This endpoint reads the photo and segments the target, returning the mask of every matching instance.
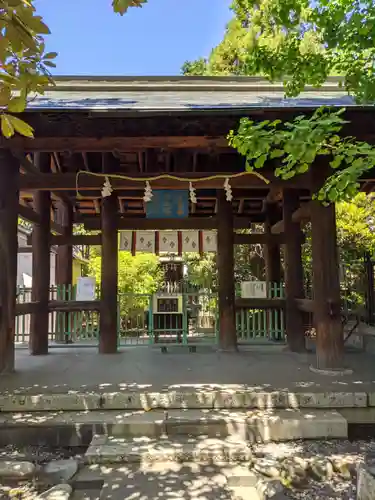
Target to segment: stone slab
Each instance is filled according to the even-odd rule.
[[[146,437],[157,438],[164,434],[171,437],[186,436],[228,437],[233,436],[245,441],[259,442],[300,439],[347,438],[347,420],[335,410],[306,410],[240,410],[228,409],[226,410],[188,410],[116,411],[60,412],[9,414],[0,414],[0,442],[13,431],[23,434],[35,432],[35,439],[40,439],[40,434],[35,431],[39,426],[45,435],[52,434],[55,428],[60,444],[71,445],[73,439],[81,436],[83,441],[94,434],[124,437]]]
[[[375,471],[373,467],[372,470],[366,466],[362,465],[358,467],[357,480],[357,495],[356,500],[375,500]]]
[[[368,396],[366,392],[290,392],[280,391],[260,392],[250,389],[246,390],[234,389],[211,389],[197,388],[189,391],[184,390],[178,391],[172,389],[160,392],[134,391],[117,391],[109,393],[81,393],[77,392],[28,394],[16,393],[8,395],[0,395],[0,411],[9,412],[59,411],[114,410],[144,410],[148,411],[152,409],[211,409],[256,408],[261,409],[284,408],[339,408],[362,407],[368,406]],[[375,406],[375,393],[369,395],[370,406]]]
[[[97,464],[162,462],[188,462],[193,461],[202,463],[223,464],[235,462],[248,462],[251,457],[251,451],[246,442],[227,439],[201,438],[190,438],[175,440],[165,438],[161,439],[143,438],[125,439],[101,436],[95,436],[85,455],[86,463]]]
[[[252,442],[286,441],[300,439],[329,439],[340,438],[347,439],[348,435],[348,428],[346,419],[335,410],[279,410],[272,413],[263,413],[259,411],[250,412],[247,422],[248,436],[248,440]]]

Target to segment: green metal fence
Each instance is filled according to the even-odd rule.
[[[265,310],[244,308],[236,311],[236,318],[237,336],[239,343],[252,343],[265,341],[270,342],[285,341],[285,321],[284,312],[281,308]],[[267,288],[267,298],[285,298],[284,283],[270,283]]]
[[[49,338],[50,342],[70,343],[75,342],[89,343],[96,342],[98,338],[99,326],[99,313],[96,311],[76,311],[72,312],[49,312]],[[15,331],[15,340],[16,344],[27,344],[29,341],[31,314],[16,316]],[[76,286],[59,285],[50,287],[49,296],[50,300],[75,300],[76,296]],[[17,303],[24,303],[32,301],[31,288],[21,287],[17,287]],[[97,297],[99,297],[99,289],[97,289]]]
[[[206,291],[184,288],[180,295],[181,305],[180,314],[159,314],[154,309],[154,296],[148,294],[118,293],[118,336],[119,346],[156,344],[160,345],[210,343],[216,343],[217,319],[217,297],[215,293]],[[98,342],[99,334],[99,311],[75,311],[73,312],[50,312],[49,317],[49,337],[50,343],[67,343],[94,344]],[[16,344],[27,344],[29,340],[31,315],[21,315],[16,318],[15,338]],[[76,288],[72,286],[55,286],[50,288],[50,300],[76,300]],[[17,303],[31,302],[31,289],[20,287],[17,291]],[[97,289],[97,298],[101,298]]]
[[[147,294],[118,293],[118,336],[119,346],[153,344],[163,346],[172,344],[181,345],[216,344],[218,329],[218,295],[210,290],[199,290],[193,287],[183,286],[179,301],[179,311],[175,313],[159,313],[155,307],[155,296]],[[75,311],[73,312],[50,312],[49,317],[49,342],[90,344],[97,343],[99,335],[99,311]],[[262,310],[244,308],[236,311],[237,336],[240,343],[252,343],[262,341],[283,341],[285,337],[284,313],[282,309]],[[16,344],[27,344],[29,340],[30,324],[31,315],[21,315],[16,318]],[[73,286],[55,286],[50,288],[50,300],[75,300],[77,289]],[[284,298],[284,285],[279,283],[271,283],[267,292],[269,298]],[[17,302],[22,303],[31,301],[31,289],[21,287],[18,289]],[[96,296],[99,298],[99,288]]]

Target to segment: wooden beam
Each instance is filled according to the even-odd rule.
[[[117,322],[118,310],[117,302],[118,298],[117,294],[118,286],[118,229],[117,206],[117,196],[113,192],[109,197],[105,197],[102,201],[101,220],[102,239],[101,256],[101,298],[100,321],[99,346],[99,353],[104,354],[113,354],[117,352],[118,344],[118,326]],[[106,152],[103,156],[103,173],[109,173],[113,171],[115,159]]]
[[[279,189],[281,188],[275,186],[271,186],[270,190],[265,200],[266,205],[267,204],[271,204],[276,203],[282,199],[282,189]]]
[[[302,352],[306,351],[303,319],[303,315],[297,306],[295,299],[304,297],[302,256],[301,241],[301,230],[298,223],[293,222],[292,216],[299,206],[299,196],[296,190],[286,189],[283,193],[283,214],[285,234],[284,268],[285,280],[286,314],[286,329],[288,346],[292,352]]]
[[[34,198],[34,204],[39,220],[34,226],[32,236],[32,301],[39,303],[37,310],[31,316],[29,342],[30,353],[33,355],[44,355],[48,354],[49,314],[48,307],[50,284],[50,246],[49,242],[51,227],[50,211],[51,201],[51,196],[49,192],[37,192]],[[37,153],[37,159],[39,170],[43,172],[47,171],[50,167],[50,157],[48,153]]]
[[[90,175],[83,171],[77,182],[76,174],[72,173],[52,174],[54,173],[33,175],[29,174],[24,174],[20,176],[19,184],[21,191],[36,191],[40,190],[55,191],[76,191],[78,181],[79,191],[95,190],[100,191],[104,182],[104,178]],[[193,172],[184,176],[195,180],[197,189],[221,189],[224,181],[223,176],[228,175],[233,175],[233,172]],[[240,188],[263,189],[267,189],[268,184],[263,180],[250,173],[230,180],[231,185],[233,189]],[[111,182],[113,189],[126,191],[143,189],[144,185],[144,174],[134,173],[131,177],[135,180],[118,179],[112,177]],[[180,189],[187,188],[189,181],[183,181],[184,175],[177,176],[183,180],[165,179],[156,180],[157,174],[150,174],[150,179],[151,186],[155,189]],[[267,173],[266,171],[261,174],[271,183],[282,188],[292,187],[301,189],[309,187],[308,179],[304,176],[300,176],[290,181],[282,181],[274,177],[272,172]],[[210,178],[218,175],[222,177],[215,179]],[[119,171],[118,174],[124,173]]]
[[[22,315],[26,315],[36,313],[41,303],[37,302],[27,302],[25,303],[20,303],[16,304],[15,309],[15,313],[17,316]]]
[[[335,370],[343,368],[344,356],[344,343],[343,328],[339,306],[332,304],[340,304],[340,288],[335,209],[334,203],[326,207],[317,200],[312,200],[311,205],[312,258],[314,305],[314,323],[316,330],[316,368],[324,370]]]
[[[77,152],[110,152],[114,150],[133,152],[144,150],[148,148],[177,149],[209,149],[213,148],[228,149],[228,140],[224,137],[210,137],[202,135],[203,136],[177,136],[125,137],[36,137],[32,139],[28,139],[23,137],[14,137],[10,139],[6,139],[8,145],[13,149],[20,149],[28,151],[49,151],[62,152],[66,151]],[[0,141],[0,145],[5,144],[4,141]]]
[[[55,276],[56,285],[59,286],[62,293],[59,298],[67,301],[70,297],[70,289],[73,283],[73,247],[71,244],[57,245]],[[72,237],[73,225],[73,209],[71,204],[59,201],[56,212],[56,218],[63,230],[62,236],[68,238]],[[57,328],[55,340],[61,342],[68,342],[69,340],[67,333],[72,331],[73,324],[73,318],[68,314],[60,314],[57,318]]]
[[[304,203],[292,213],[292,221],[295,223],[305,222],[309,221],[311,216],[310,205],[309,203]],[[280,234],[284,232],[284,221],[280,220],[271,227],[271,234]]]
[[[18,254],[20,254],[31,253],[32,251],[32,246],[27,246],[25,247],[18,247]]]
[[[16,157],[20,164],[21,168],[21,172],[25,174],[38,175],[41,173],[34,163],[31,162],[22,152],[18,151],[12,151],[12,154]],[[71,201],[68,195],[63,192],[54,192],[54,195],[66,203],[71,204]],[[56,156],[54,153],[54,159]]]
[[[29,207],[27,207],[19,203],[18,208],[18,215],[25,220],[34,224],[39,224],[41,219],[40,220],[40,215],[35,211]],[[63,234],[63,227],[57,223],[51,220],[50,225],[51,231],[58,234]]]
[[[51,246],[67,245],[78,246],[101,246],[101,234],[96,235],[52,235],[51,238],[51,243],[50,241]]]
[[[49,311],[67,312],[82,311],[100,311],[100,301],[97,300],[93,301],[71,301],[57,300],[55,301],[48,301],[48,307]]]
[[[217,245],[217,260],[218,282],[219,282],[218,291],[219,325],[219,336],[218,341],[220,349],[226,351],[237,351],[237,345],[236,321],[235,312],[235,296],[234,273],[234,243],[233,220],[233,213],[232,204],[226,200],[225,192],[221,189],[218,193],[218,222]]]
[[[286,303],[285,299],[277,298],[236,298],[235,305],[236,309],[284,309]]]
[[[157,219],[135,218],[118,218],[118,229],[121,230],[176,230],[187,230],[191,229],[204,230],[208,230],[217,229],[218,225],[218,217],[209,217],[205,218],[201,217],[190,217],[185,219]],[[101,223],[100,218],[94,217],[93,218],[89,218],[84,221],[84,228],[90,230],[101,230]],[[245,229],[249,227],[251,221],[246,217],[234,218],[234,229]]]
[[[295,299],[297,306],[300,311],[310,313],[314,311],[314,301],[311,299]]]
[[[272,235],[271,232],[272,225],[280,218],[280,210],[278,206],[279,205],[267,203],[265,209],[265,232],[267,239],[264,249],[265,275],[267,283],[272,284],[281,282],[281,264],[280,245],[285,242],[284,234]]]
[[[261,233],[245,234],[241,234],[235,233],[234,238],[234,244],[268,244],[272,243],[277,244],[281,244],[285,242],[285,238],[283,234],[274,234],[276,235],[271,234]]]
[[[292,218],[293,222],[308,222],[311,218],[311,212],[310,203],[304,203],[293,213]]]
[[[277,222],[271,227],[271,234],[280,234],[284,233],[284,220],[281,220]]]
[[[10,373],[14,371],[15,352],[14,347],[16,292],[17,278],[18,216],[17,210],[18,204],[18,188],[19,164],[13,156],[8,150],[0,150],[0,157],[0,260],[1,264],[0,269],[0,374]]]

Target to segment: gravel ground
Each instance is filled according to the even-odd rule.
[[[18,447],[11,445],[1,448],[0,446],[0,460],[24,460],[32,462],[35,464],[43,464],[53,460],[62,459],[66,459],[74,457],[78,455],[83,455],[86,450],[86,447],[78,448],[79,447],[54,448],[46,446],[32,446]]]
[[[333,440],[329,441],[299,441],[284,443],[272,443],[264,445],[258,445],[253,448],[255,452],[269,457],[276,458],[281,460],[287,457],[299,456],[305,459],[317,458],[328,459],[338,458],[342,459],[352,466],[349,468],[355,470],[358,464],[363,463],[367,454],[375,454],[375,440],[369,441],[357,441],[353,442],[341,440]],[[333,500],[355,500],[356,496],[356,474],[354,473],[351,480],[346,480],[336,474],[332,479],[319,482],[310,479],[307,487],[299,490],[295,489],[286,490],[288,498],[296,500]]]
[[[75,448],[53,448],[45,446],[32,446],[18,447],[10,445],[0,448],[0,460],[23,460],[32,462],[37,465],[42,465],[53,460],[62,459],[68,459],[84,453],[85,449]],[[0,484],[0,500],[6,500],[10,499],[17,500],[37,500],[38,494],[45,490],[41,485],[37,485],[34,481],[20,481],[17,486],[12,486]]]

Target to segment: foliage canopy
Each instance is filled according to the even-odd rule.
[[[254,75],[263,76],[272,81],[283,81],[287,96],[296,96],[308,85],[319,86],[326,82],[329,75],[342,75],[342,86],[360,103],[375,102],[375,3],[371,0],[354,1],[348,0],[233,0],[231,7],[235,16],[228,24],[222,42],[212,50],[209,58],[185,63],[182,69],[184,74],[217,75]]]

